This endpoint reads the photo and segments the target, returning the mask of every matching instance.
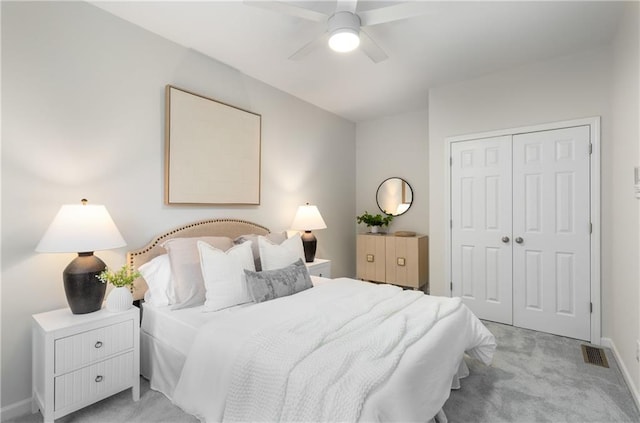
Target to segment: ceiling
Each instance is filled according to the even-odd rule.
[[[270,85],[354,122],[368,120],[427,107],[428,88],[472,78],[501,70],[597,47],[611,41],[622,13],[622,3],[610,1],[531,1],[491,2],[421,1],[424,15],[399,21],[368,27],[366,31],[387,54],[388,60],[375,64],[359,50],[348,53],[334,53],[325,45],[298,61],[288,60],[290,55],[326,30],[325,25],[248,5],[239,0],[221,1],[169,2],[165,1],[91,2],[100,8],[181,45],[200,52]],[[336,8],[336,1],[299,1],[291,3],[329,14]],[[357,12],[395,4],[391,1],[363,1],[358,2]]]

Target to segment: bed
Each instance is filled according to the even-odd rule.
[[[141,372],[153,389],[161,392],[175,404],[202,421],[447,421],[442,408],[452,389],[459,387],[459,379],[469,373],[462,357],[467,356],[490,365],[495,347],[495,338],[459,299],[430,296],[388,285],[373,284],[348,278],[329,279],[310,276],[311,285],[291,295],[285,295],[257,303],[245,301],[233,306],[212,309],[209,295],[206,301],[179,308],[156,301],[142,302],[141,353]],[[138,269],[175,252],[169,246],[179,240],[214,237],[253,242],[280,238],[261,225],[236,219],[217,219],[193,223],[161,234],[144,247],[126,254],[131,269]],[[281,276],[281,269],[272,268],[277,259],[261,272],[246,271],[247,285],[271,274]],[[134,298],[141,299],[156,289],[141,278],[135,281]],[[284,243],[295,244],[287,240],[272,250],[252,249],[257,264],[256,251],[263,254],[263,266],[274,259],[268,251],[284,252]],[[286,268],[299,274],[303,271],[291,264]],[[199,242],[202,263],[206,246]],[[202,269],[208,289],[207,269],[203,263]],[[247,244],[232,249],[248,248]]]

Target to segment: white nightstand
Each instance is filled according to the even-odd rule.
[[[32,328],[32,412],[41,411],[45,422],[52,422],[58,418],[131,387],[133,400],[138,402],[140,393],[139,378],[140,355],[139,350],[139,321],[140,311],[136,306],[126,311],[114,313],[103,309],[92,313],[75,315],[68,309],[64,309],[33,315]]]
[[[307,263],[306,264],[310,275],[323,277],[327,278],[331,278],[331,261],[329,260],[316,258],[313,262]]]

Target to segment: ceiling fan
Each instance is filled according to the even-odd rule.
[[[375,64],[388,59],[387,55],[363,29],[363,28],[422,15],[426,13],[425,2],[410,1],[370,10],[356,12],[357,0],[336,0],[336,10],[330,15],[282,1],[259,1],[244,0],[245,4],[275,11],[315,22],[325,22],[327,28],[325,32],[315,39],[303,46],[288,58],[292,60],[298,60],[304,57],[314,50],[327,42],[332,50],[339,52],[346,52],[351,51],[359,47]]]

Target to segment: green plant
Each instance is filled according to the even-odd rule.
[[[107,268],[98,275],[95,276],[103,283],[110,283],[116,287],[133,287],[133,281],[142,275],[136,270],[132,272],[129,272],[127,266],[123,265],[121,269],[117,271],[113,271]]]
[[[364,223],[367,227],[374,226],[388,226],[393,220],[394,216],[386,214],[384,216],[380,214],[372,215],[366,211],[361,215],[356,217],[358,224]]]

